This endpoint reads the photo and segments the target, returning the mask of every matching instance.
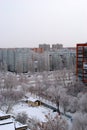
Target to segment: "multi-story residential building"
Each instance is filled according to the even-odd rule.
[[[39,48],[41,48],[45,51],[50,51],[50,44],[39,44]]]
[[[43,53],[44,51],[44,49],[42,48],[33,48],[30,50],[32,50],[37,53]]]
[[[63,45],[61,44],[52,44],[52,50],[62,49],[63,47]]]
[[[7,49],[7,60],[8,70],[12,72],[16,71],[15,70],[15,48],[9,48],[11,49]]]
[[[1,66],[2,70],[7,70],[8,58],[7,54],[7,50],[8,49],[4,48],[3,47],[1,55],[2,59],[1,62]]]
[[[87,83],[87,43],[83,43],[81,44],[77,44],[76,53],[76,71],[77,79],[79,77],[83,82]]]
[[[2,49],[0,49],[0,61],[2,61]]]
[[[29,53],[30,49],[26,48],[16,48],[15,51],[15,71],[18,72],[18,71],[21,72],[28,72],[29,68]]]
[[[75,65],[76,51],[74,50],[70,51],[72,50],[66,49],[59,49],[61,50],[50,51],[49,60],[50,58],[50,70],[54,70],[63,69],[64,67],[68,69],[74,66],[75,66]]]
[[[48,51],[46,51],[42,53],[32,53],[32,71],[38,71],[39,72],[44,71],[48,71],[49,69],[49,55]]]
[[[65,48],[61,49],[45,51],[42,49],[41,48],[32,50],[29,48],[11,48],[9,49],[0,49],[0,69],[5,70],[6,70],[6,69],[12,72],[24,72],[24,73],[29,71],[34,72],[36,72],[55,70],[61,69],[65,67],[69,68],[73,66],[75,63],[75,50],[63,49]]]
[[[0,70],[2,70],[2,49],[0,49]]]

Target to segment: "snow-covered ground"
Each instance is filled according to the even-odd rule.
[[[30,118],[33,119],[31,118],[39,120],[41,122],[46,122],[46,118],[45,115],[52,114],[54,114],[52,110],[49,109],[42,106],[32,107],[27,104],[23,103],[18,103],[20,104],[15,105],[12,111],[12,114],[18,115],[16,114],[21,113],[23,112],[27,114],[29,118]]]
[[[60,117],[59,116],[57,112],[52,112],[54,111],[50,109],[43,106],[39,106],[33,107],[29,106],[27,103],[21,102],[20,103],[14,106],[12,110],[12,114],[16,115],[20,113],[24,113],[23,112],[27,114],[30,120],[31,119],[35,119],[39,121],[40,122],[46,122],[47,120],[46,115],[54,117],[56,116]],[[70,129],[72,125],[71,119],[63,115],[61,115],[61,119],[62,118],[67,121],[67,122],[69,126]],[[38,99],[31,96],[32,97],[28,98],[28,100],[34,101]],[[49,103],[47,100],[48,104],[49,104]]]

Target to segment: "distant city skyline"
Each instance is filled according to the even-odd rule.
[[[87,42],[87,33],[86,35],[87,29],[87,0],[39,0],[0,0],[0,48],[8,48],[25,47],[29,48],[34,47],[38,47],[39,44],[45,44],[43,43],[50,44],[50,45],[60,43],[58,44],[63,44],[64,47],[75,47],[77,43],[83,43]]]

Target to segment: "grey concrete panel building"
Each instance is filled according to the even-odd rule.
[[[43,48],[45,52],[46,51],[50,51],[50,44],[39,44],[39,48]]]
[[[13,72],[20,73],[24,72],[22,73],[27,73],[28,71],[35,72],[47,71],[54,70],[63,69],[65,67],[69,69],[71,66],[75,65],[75,50],[73,51],[72,49],[72,51],[68,49],[64,49],[50,50],[48,52],[48,50],[41,53],[34,52],[34,51],[28,48],[11,48],[9,49],[0,49],[0,70],[7,70]]]
[[[52,48],[53,50],[62,49],[63,48],[63,44],[52,44]]]

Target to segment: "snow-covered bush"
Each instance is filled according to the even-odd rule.
[[[23,113],[18,113],[18,115],[16,117],[16,121],[21,122],[19,123],[26,124],[27,123],[28,117],[26,113],[27,112],[21,112]]]
[[[86,93],[84,94],[83,94],[81,98],[80,98],[78,102],[79,108],[81,111],[87,113],[87,93]]]
[[[71,96],[69,99],[69,103],[68,110],[69,112],[74,113],[78,110],[78,99],[75,97]]]
[[[69,96],[65,94],[66,95],[61,95],[60,100],[60,104],[63,108],[64,112],[64,115],[67,110],[69,105]]]
[[[68,130],[68,125],[66,121],[67,120],[65,120],[61,118],[59,118],[59,116],[52,117],[51,115],[46,115],[47,121],[47,122],[42,125],[40,130]]]
[[[87,114],[78,113],[76,114],[75,115],[73,119],[72,126],[71,130],[87,130]]]

